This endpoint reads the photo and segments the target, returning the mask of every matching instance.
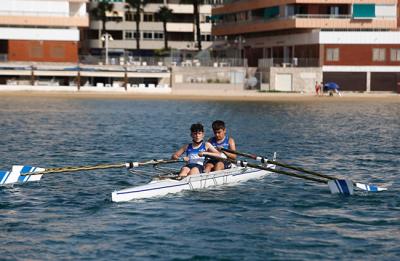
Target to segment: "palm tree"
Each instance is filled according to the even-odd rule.
[[[107,19],[107,13],[109,12],[113,12],[114,5],[113,3],[105,2],[98,2],[97,6],[94,8],[90,10],[90,14],[97,20],[101,20],[102,24],[101,33],[101,35],[104,35],[106,33],[107,33],[106,25]],[[105,44],[105,43],[103,40],[102,45],[103,49]]]
[[[163,6],[158,10],[157,14],[159,18],[162,22],[163,23],[164,37],[164,49],[167,50],[168,48],[168,37],[167,26],[167,22],[172,18],[173,10],[168,8],[167,6]]]
[[[181,0],[181,3],[188,4],[192,4],[193,6],[194,23],[196,28],[196,34],[198,49],[200,52],[202,49],[201,40],[200,21],[199,11],[199,7],[203,2],[203,0]]]
[[[136,50],[137,48],[139,55],[140,53],[140,36],[139,38],[140,32],[140,13],[143,12],[143,7],[147,4],[147,0],[125,0],[126,4],[127,4],[126,7],[128,10],[132,9],[135,11],[135,15],[134,17],[136,24]]]

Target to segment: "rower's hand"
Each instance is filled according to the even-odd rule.
[[[222,152],[220,155],[221,158],[223,159],[227,159],[228,158],[226,154]]]
[[[183,160],[187,162],[189,161],[189,157],[185,156],[187,157],[183,157]]]
[[[201,157],[209,155],[207,152],[199,152],[198,155],[199,156]]]

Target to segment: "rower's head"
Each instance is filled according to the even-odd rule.
[[[212,127],[215,137],[217,140],[221,140],[225,138],[226,134],[226,129],[225,124],[224,122],[220,120],[217,120],[212,123]]]
[[[203,141],[204,135],[204,128],[202,124],[200,123],[194,123],[196,124],[192,124],[190,129],[191,131],[191,136],[194,142],[198,143]]]

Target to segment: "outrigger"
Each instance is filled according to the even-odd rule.
[[[112,192],[111,197],[112,201],[119,202],[166,195],[170,193],[177,193],[186,190],[201,189],[229,184],[235,184],[252,179],[260,178],[275,173],[303,179],[319,183],[328,184],[330,190],[332,194],[339,194],[350,195],[354,194],[354,189],[359,189],[364,191],[375,192],[387,190],[387,188],[353,181],[347,179],[343,179],[319,173],[276,161],[275,154],[272,160],[263,157],[258,155],[245,153],[226,149],[222,150],[255,160],[257,163],[252,163],[242,160],[231,160],[223,158],[218,159],[232,162],[232,167],[224,170],[188,176],[182,179],[177,179],[178,169],[166,168],[159,167],[162,165],[183,162],[180,160],[173,160],[165,159],[123,163],[109,164],[102,164],[87,166],[52,168],[47,169],[28,166],[17,165],[12,167],[11,171],[0,171],[0,185],[4,185],[21,184],[33,181],[40,181],[43,175],[58,173],[117,168],[127,168],[131,173],[140,174],[139,167],[149,166],[153,166],[158,173],[162,173],[163,175],[154,176],[149,183],[128,188]],[[277,169],[277,166],[295,171],[297,172],[289,172],[285,170]],[[148,178],[148,172],[145,172]]]

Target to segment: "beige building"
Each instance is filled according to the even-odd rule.
[[[162,22],[158,18],[156,14],[161,6],[166,6],[174,11],[171,21],[167,23],[168,39],[168,47],[189,52],[198,50],[195,28],[193,21],[193,6],[190,4],[181,4],[181,0],[149,0],[147,5],[144,6],[144,10],[140,15],[140,45],[141,51],[140,55],[144,56],[152,56],[155,50],[164,48],[164,35]],[[108,14],[108,21],[106,24],[107,31],[112,37],[108,44],[110,56],[114,55],[118,56],[124,53],[130,56],[135,56],[139,55],[136,51],[136,24],[134,20],[134,12],[127,10],[125,1],[109,1],[114,3],[114,11]],[[211,35],[211,22],[210,18],[211,12],[211,4],[200,5],[200,26],[202,42],[202,49],[206,49],[211,46],[213,38]],[[97,21],[92,19],[90,23],[90,29],[88,35],[88,45],[91,54],[99,55],[104,53],[101,33],[102,25],[101,21]],[[96,1],[91,1],[89,9],[93,8],[97,5]],[[215,0],[210,0],[211,3]]]
[[[280,67],[314,67],[322,71],[322,81],[339,83],[342,90],[361,91],[400,91],[400,42],[398,0],[274,0],[270,1],[262,0],[232,0],[212,9],[212,13],[215,24],[212,30],[213,35],[225,40],[219,43],[225,45],[227,50],[235,51],[239,49],[240,55],[247,58],[249,65],[263,68]],[[293,90],[294,79],[288,74],[283,76],[285,85],[288,91]],[[299,75],[305,75],[311,79],[310,71]],[[270,82],[275,82],[280,77],[274,79]]]

